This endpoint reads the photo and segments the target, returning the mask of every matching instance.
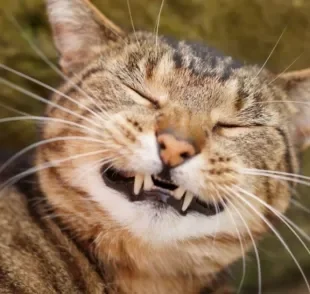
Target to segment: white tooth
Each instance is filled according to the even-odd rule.
[[[173,193],[174,197],[179,200],[182,198],[186,191],[184,188],[180,187],[176,189]]]
[[[145,175],[144,178],[144,190],[149,191],[147,190],[151,190],[154,184],[153,185],[153,181],[150,175]]]
[[[144,177],[143,175],[139,174],[138,173],[135,177],[134,184],[134,194],[137,195],[138,195],[143,185]]]
[[[184,199],[182,207],[182,211],[186,211],[190,205],[192,201],[194,196],[191,192],[187,192],[184,197]]]

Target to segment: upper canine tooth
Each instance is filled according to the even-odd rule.
[[[191,192],[187,192],[184,197],[184,199],[182,207],[182,211],[186,211],[190,205],[194,197],[194,196]]]
[[[144,178],[144,190],[151,190],[154,184],[152,179],[150,175],[145,175]]]
[[[144,176],[140,174],[138,174],[135,176],[134,185],[134,194],[137,195],[139,194],[142,187],[143,186]]]
[[[178,188],[173,192],[173,196],[177,199],[180,200],[182,198],[186,191],[184,188],[180,187]]]

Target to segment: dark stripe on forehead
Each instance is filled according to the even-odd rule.
[[[178,69],[183,67],[183,58],[181,54],[177,52],[176,51],[173,55],[173,60],[176,68]]]

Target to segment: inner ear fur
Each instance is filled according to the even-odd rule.
[[[303,150],[310,147],[310,69],[305,69],[303,70],[290,72],[285,74],[281,75],[281,78],[284,82],[285,89],[288,94],[290,100],[295,101],[294,106],[296,107],[297,111],[293,120],[295,125],[296,133],[296,139],[300,145]]]
[[[116,41],[125,35],[123,31],[111,21],[107,18],[92,4],[87,0],[45,0],[47,5],[47,11],[54,38],[55,45],[60,54],[60,65],[64,72],[68,74],[78,71],[90,61],[95,56],[100,52],[100,48],[107,43],[112,41]]]

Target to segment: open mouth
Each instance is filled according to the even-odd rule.
[[[182,215],[186,215],[189,211],[197,212],[207,216],[212,216],[221,212],[225,209],[221,203],[208,203],[200,200],[196,196],[182,188],[175,185],[172,181],[160,176],[136,175],[117,171],[111,168],[107,169],[103,166],[102,171],[102,176],[104,181],[107,186],[122,193],[132,202],[139,201],[151,201],[159,207],[171,206]]]

